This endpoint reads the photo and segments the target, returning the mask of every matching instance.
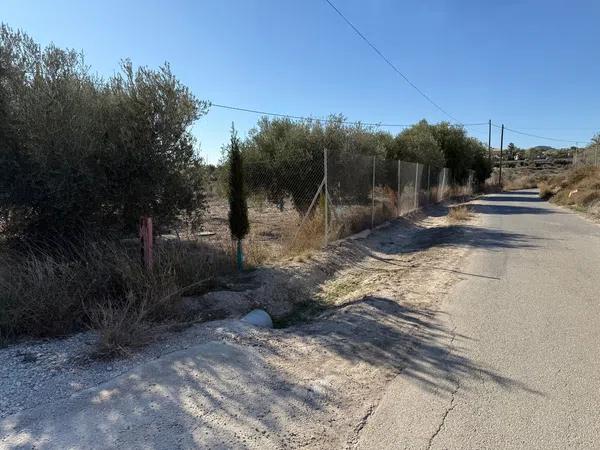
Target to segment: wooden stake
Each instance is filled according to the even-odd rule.
[[[142,263],[146,269],[151,270],[153,266],[153,234],[152,217],[143,216],[140,221],[140,232],[141,254]]]

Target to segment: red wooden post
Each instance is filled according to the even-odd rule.
[[[153,218],[144,216],[140,221],[140,233],[141,253],[142,263],[148,270],[152,269],[153,263],[153,248],[152,250],[153,242],[152,219]]]

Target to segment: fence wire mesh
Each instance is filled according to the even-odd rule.
[[[465,195],[472,192],[472,176],[466,184],[458,186],[453,184],[449,169],[396,160],[386,160],[352,152],[328,152],[324,151],[280,160],[253,161],[244,164],[244,174],[247,192],[250,232],[245,240],[246,254],[250,263],[259,263],[272,257],[295,253],[308,248],[319,248],[328,242],[371,228],[427,205],[445,200],[452,195]],[[207,238],[233,246],[228,228],[227,169],[222,175],[208,195],[209,211],[205,227]]]
[[[588,147],[577,152],[573,156],[573,166],[583,165],[587,165],[600,166],[600,144],[593,144]]]
[[[328,154],[327,161],[327,193],[332,213],[328,213],[330,226],[327,231],[327,239],[334,239],[338,236],[345,235],[370,227],[372,218],[373,188],[373,157],[358,154],[338,155]]]
[[[400,207],[399,215],[403,215],[416,209],[418,205],[418,184],[417,180],[418,176],[418,167],[417,163],[399,161],[399,178],[398,183],[400,187],[399,191],[400,197],[399,203]]]

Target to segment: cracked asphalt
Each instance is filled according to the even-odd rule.
[[[463,269],[465,274],[440,307],[439,318],[452,333],[441,334],[435,354],[420,357],[421,364],[427,366],[429,360],[445,360],[447,369],[457,367],[457,361],[470,370],[447,370],[440,363],[421,371],[428,377],[414,377],[404,371],[391,382],[361,431],[357,447],[363,449],[429,448],[433,449],[496,448],[600,448],[600,227],[573,213],[539,200],[536,191],[526,190],[490,195],[474,203],[473,209],[482,216],[468,243],[473,249]],[[501,240],[489,239],[489,235],[502,236]],[[416,348],[417,352],[433,351]]]

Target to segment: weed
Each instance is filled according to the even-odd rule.
[[[465,221],[469,219],[470,215],[469,208],[465,205],[460,205],[458,206],[454,206],[449,208],[448,216],[449,220],[454,221]]]

